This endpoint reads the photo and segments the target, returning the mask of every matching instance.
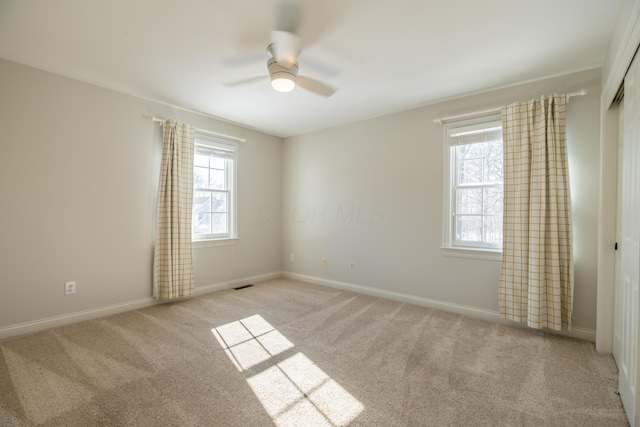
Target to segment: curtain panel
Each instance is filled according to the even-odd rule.
[[[503,255],[499,289],[499,307],[503,318],[527,324],[531,328],[570,329],[573,306],[573,269],[571,204],[565,128],[567,95],[554,95],[547,99],[541,98],[527,102],[510,104],[502,109],[504,157]]]
[[[163,148],[156,216],[156,238],[154,256],[153,287],[153,297],[161,299],[173,299],[192,295],[194,288],[192,253],[192,238],[193,168],[195,128],[188,125],[167,120],[163,124]]]

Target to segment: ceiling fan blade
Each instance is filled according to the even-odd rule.
[[[221,63],[229,67],[242,67],[255,64],[264,61],[267,56],[263,51],[249,53],[237,55],[233,57],[225,58],[221,60]]]
[[[321,77],[328,78],[334,78],[340,75],[340,71],[336,68],[326,64],[331,61],[322,62],[311,57],[305,56],[299,61],[304,63],[305,70],[311,70],[316,71],[312,74],[321,74],[320,78]]]
[[[326,84],[314,79],[302,76],[298,76],[296,82],[299,86],[307,90],[317,94],[325,97],[329,97],[335,93],[336,89]]]
[[[343,0],[325,0],[319,1],[297,0],[282,0],[277,10],[275,29],[289,32],[296,35],[305,41],[305,45],[310,45],[316,43],[328,29],[332,27],[336,20],[336,10],[346,11],[351,9],[350,3]]]
[[[271,47],[274,58],[278,63],[284,66],[289,67],[296,64],[301,48],[302,43],[300,38],[294,34],[286,31],[272,31],[272,38],[271,36],[272,43]]]
[[[263,75],[265,76],[259,76],[238,80],[224,83],[224,86],[229,87],[233,87],[245,85],[250,84],[257,82],[264,81],[269,79],[269,76]]]

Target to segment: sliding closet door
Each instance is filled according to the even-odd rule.
[[[640,60],[635,59],[625,77],[623,117],[623,134],[621,160],[621,191],[620,212],[619,269],[617,273],[616,296],[615,342],[618,347],[614,352],[619,368],[619,391],[631,425],[638,425],[636,414],[638,407],[638,395],[637,391],[638,379],[638,328],[640,261],[640,169]]]
[[[622,334],[620,286],[621,264],[621,251],[618,250],[616,245],[614,273],[615,271],[614,284],[613,325],[612,354],[619,366],[622,349]],[[622,160],[624,128],[624,98],[618,102],[618,125],[617,158],[616,207],[616,215],[615,242],[622,242],[621,222],[622,202]]]

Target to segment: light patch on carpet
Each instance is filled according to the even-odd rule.
[[[262,405],[277,426],[311,425],[318,426],[346,426],[356,419],[364,409],[364,405],[302,353],[298,353],[275,364],[270,364],[260,372],[248,378],[247,382]],[[227,355],[240,372],[269,361],[274,356],[295,347],[291,342],[259,315],[255,315],[244,319],[226,324],[211,330],[213,334]]]
[[[240,371],[244,371],[270,359],[270,358],[295,346],[258,314],[250,317],[215,328],[211,330],[229,358]]]
[[[297,354],[247,379],[247,381],[267,412],[278,426],[301,425],[317,425],[344,426],[350,424],[364,410],[364,406],[355,398],[302,353]]]
[[[262,335],[276,329],[266,321],[263,317],[259,315],[255,315],[241,320],[240,322],[253,336],[257,336]]]
[[[290,380],[298,386],[303,393],[308,394],[330,379],[328,375],[318,367],[302,353],[298,353],[277,364],[278,366]]]
[[[244,325],[239,321],[237,321],[212,329],[212,332],[217,333],[216,337],[220,337],[223,341],[222,343],[226,349],[242,343],[249,341],[254,338]]]
[[[268,360],[272,357],[257,340],[254,339],[238,344],[229,349],[230,353],[226,355],[231,355],[236,361],[241,368],[241,370],[246,370],[263,362]]]
[[[295,346],[278,331],[274,330],[263,335],[264,336],[257,337],[258,342],[273,356],[281,353]]]
[[[298,401],[304,399],[304,395],[288,377],[276,366],[272,366],[255,375],[247,380],[256,395],[267,412],[272,418],[276,417]]]
[[[14,384],[28,419],[38,424],[46,421],[94,398],[95,394],[89,389],[67,379],[47,369],[43,366],[27,359],[5,347],[4,351],[6,361]]]
[[[274,422],[278,427],[291,426],[298,426],[303,425],[323,427],[325,426],[334,427],[334,424],[330,423],[317,409],[308,399],[303,399],[296,402],[285,411],[274,418]],[[304,424],[299,424],[302,419]]]
[[[322,413],[337,426],[344,426],[350,424],[363,410],[364,406],[333,379],[329,379],[309,395],[309,399],[318,409]]]

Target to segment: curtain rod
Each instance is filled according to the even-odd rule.
[[[219,133],[202,129],[200,129],[196,128],[196,131],[202,133],[208,134],[214,136],[239,142],[246,142],[246,139],[244,138],[237,137]],[[157,122],[161,124],[165,122],[165,119],[162,119],[154,116],[150,118],[153,122]]]
[[[497,108],[490,109],[464,114],[446,117],[444,118],[436,118],[432,121],[437,124],[444,124],[447,122],[455,120],[464,118],[468,118],[479,117],[492,114],[496,114],[500,113],[502,107],[495,107]],[[567,98],[567,101],[569,101],[571,97],[579,96],[583,96],[587,94],[587,89],[582,89],[582,90],[566,94]]]

